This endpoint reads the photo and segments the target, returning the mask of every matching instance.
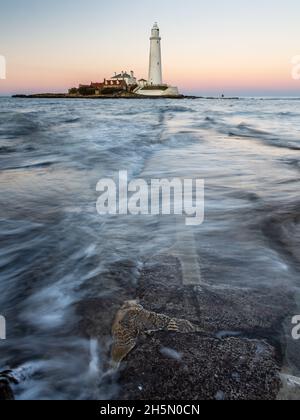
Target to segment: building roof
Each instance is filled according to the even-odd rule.
[[[92,82],[90,86],[94,88],[99,88],[103,87],[103,84],[105,83],[94,82],[96,83]]]
[[[129,74],[125,72],[126,73],[121,74],[123,73],[121,73],[112,77],[112,79],[116,79],[125,78],[123,79],[127,78],[131,78],[131,74],[130,76]]]
[[[143,79],[137,80],[140,82],[147,82],[147,80],[146,80],[142,78]]]

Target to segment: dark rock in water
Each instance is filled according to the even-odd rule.
[[[80,320],[74,331],[74,335],[79,335],[89,339],[92,338],[97,338],[101,346],[102,352],[101,356],[104,367],[109,368],[111,344],[112,341],[111,334],[113,323],[117,312],[121,308],[125,301],[132,299],[136,293],[136,288],[135,286],[137,274],[137,267],[130,260],[116,263],[106,274],[101,274],[101,278],[93,280],[92,284],[85,284],[90,292],[90,296],[76,304],[76,312]],[[113,294],[108,293],[110,289],[115,289]]]
[[[0,401],[5,401],[14,400],[14,396],[9,382],[7,379],[0,379]]]
[[[14,400],[14,395],[11,386],[11,380],[9,374],[9,372],[3,372],[5,373],[0,373],[0,401],[5,401]]]
[[[294,313],[293,308],[294,304],[293,295],[284,288],[275,287],[271,289],[262,287],[258,289],[226,288],[215,287],[204,284],[195,287],[183,285],[181,265],[177,258],[161,256],[146,263],[141,273],[137,291],[137,296],[140,302],[146,309],[165,314],[172,317],[187,319],[196,324],[209,333],[217,334],[229,331],[233,333],[228,335],[242,335],[250,337],[276,340],[280,327],[285,319]]]
[[[204,333],[178,334],[163,332],[141,338],[137,346],[127,357],[120,377],[121,392],[119,399],[200,400],[276,399],[281,385],[278,365],[281,361],[281,350],[279,339],[282,323],[293,306],[292,297],[283,289],[251,289],[223,288],[200,284],[196,286],[184,286],[180,261],[172,256],[159,256],[146,263],[141,273],[137,288],[136,298],[145,309],[173,317],[186,319],[199,327]]]
[[[89,337],[98,337],[102,351],[101,358],[104,368],[109,370],[110,365],[112,337],[112,327],[116,314],[123,306],[125,301],[136,299],[145,310],[177,319],[183,319],[195,325],[195,331],[181,334],[170,331],[163,331],[140,335],[135,347],[127,355],[120,367],[119,394],[114,397],[120,399],[177,400],[200,400],[276,399],[281,385],[278,365],[282,363],[280,339],[283,321],[288,317],[293,307],[292,296],[282,288],[264,289],[251,289],[216,287],[201,283],[197,286],[188,286],[184,284],[180,260],[172,256],[162,255],[147,261],[142,269],[138,269],[130,263],[126,262],[120,267],[113,267],[104,280],[102,275],[99,292],[95,281],[93,294],[99,298],[91,297],[77,305],[77,312],[81,318],[77,333]],[[103,294],[103,286],[106,280],[117,291],[112,295]]]
[[[114,368],[118,368],[120,364],[133,349],[138,344],[138,340],[141,335],[161,331],[175,332],[184,334],[194,332],[200,332],[198,327],[186,320],[172,318],[165,315],[145,310],[144,308],[135,301],[127,301],[116,315],[112,330],[113,341],[111,362]],[[164,352],[175,355],[171,349],[163,349]]]
[[[127,400],[243,400],[272,400],[276,398],[281,385],[274,353],[272,347],[262,341],[231,338],[223,340],[204,338],[196,334],[189,334],[185,335],[161,332],[154,335],[150,338],[144,338],[130,355],[121,373],[120,384],[122,388],[120,398]],[[174,354],[180,354],[180,358],[172,356],[172,352],[167,353],[160,351],[165,348],[172,349]]]
[[[136,293],[136,278],[138,275],[138,269],[133,262],[125,260],[117,263],[111,266],[110,270],[93,279],[90,283],[86,282],[84,287],[89,290],[89,294],[86,299],[79,302],[76,306],[76,311],[81,319],[76,331],[73,333],[82,335],[86,337],[97,337],[110,336],[114,317],[125,301],[133,298]]]

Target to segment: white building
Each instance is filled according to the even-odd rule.
[[[122,72],[118,74],[116,72],[115,74],[111,79],[111,80],[124,81],[125,81],[128,86],[132,86],[137,85],[137,79],[135,76],[133,71],[130,72],[130,74],[126,71],[122,71]]]
[[[135,93],[146,96],[179,96],[179,92],[177,87],[173,87],[163,83],[162,68],[161,42],[160,31],[156,22],[151,30],[150,45],[149,74],[147,83],[142,79],[142,83],[139,83],[139,88],[135,90]]]
[[[141,88],[143,88],[147,86],[148,85],[148,81],[142,78],[143,79],[138,80],[138,86]]]

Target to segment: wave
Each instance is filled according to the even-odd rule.
[[[229,129],[228,135],[229,137],[246,138],[252,138],[263,142],[268,145],[275,147],[288,149],[297,151],[300,150],[300,142],[297,138],[294,141],[289,138],[281,137],[273,133],[253,127],[244,123],[242,123],[230,130]]]
[[[62,122],[67,124],[71,124],[76,123],[81,121],[81,118],[77,117],[78,118],[72,118],[64,120]]]
[[[12,112],[5,115],[0,116],[0,138],[7,138],[12,139],[16,137],[31,136],[36,133],[42,130],[41,124],[33,118],[31,114],[19,113]]]
[[[29,164],[20,164],[16,166],[12,166],[2,167],[2,169],[9,170],[15,170],[34,169],[47,168],[52,166],[55,165],[56,162],[50,161],[44,161],[46,162],[41,162]]]
[[[262,227],[263,232],[270,240],[271,246],[276,248],[281,253],[293,260],[294,264],[300,268],[300,202],[286,205],[285,204],[284,208],[277,211],[273,211],[263,222]]]

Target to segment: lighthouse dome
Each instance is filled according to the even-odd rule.
[[[155,22],[152,28],[151,34],[152,38],[159,38],[160,34],[160,32],[157,22]]]

